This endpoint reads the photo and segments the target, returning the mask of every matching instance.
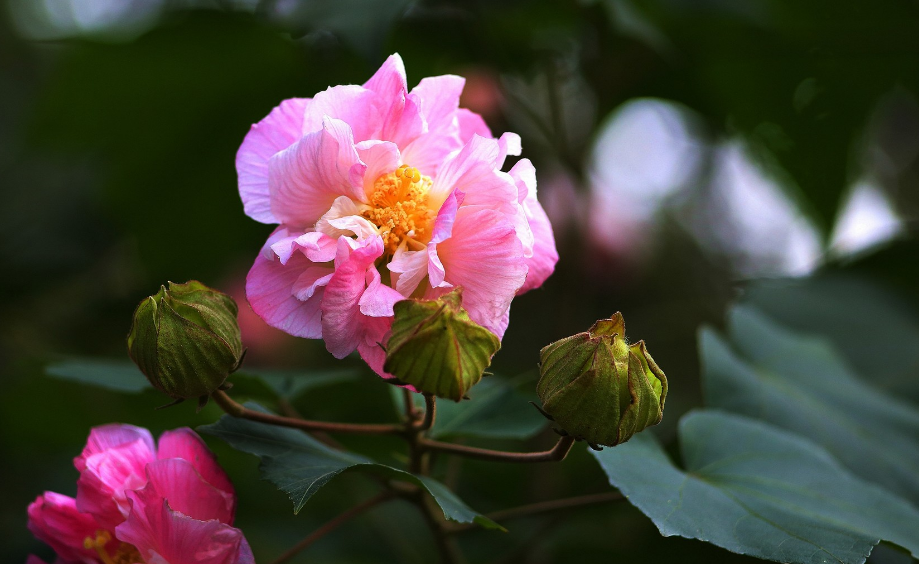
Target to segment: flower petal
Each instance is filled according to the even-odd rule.
[[[320,319],[320,304],[323,292],[322,288],[316,289],[310,299],[301,302],[294,294],[295,285],[302,274],[314,263],[300,253],[294,253],[286,264],[282,264],[276,257],[270,247],[271,239],[257,257],[247,277],[246,284],[246,295],[251,307],[268,325],[282,330],[292,335],[307,338],[322,338],[322,329]]]
[[[364,339],[364,327],[367,317],[361,314],[359,302],[366,288],[368,270],[374,268],[374,261],[383,254],[383,243],[379,235],[358,243],[356,249],[351,247],[355,242],[347,238],[339,238],[339,252],[335,262],[335,272],[325,289],[321,305],[322,336],[326,343],[327,350],[337,358],[343,358],[355,350]]]
[[[210,450],[198,434],[186,427],[164,432],[160,437],[158,443],[157,457],[161,460],[175,458],[188,461],[206,482],[212,486],[230,495],[235,495],[233,486],[227,474],[217,462],[216,457]]]
[[[494,210],[464,207],[458,210],[451,238],[437,244],[437,253],[444,266],[446,281],[455,286],[463,286],[463,306],[473,320],[502,338],[506,325],[505,317],[514,296],[525,280],[527,271],[521,244],[513,227],[504,215]]]
[[[109,449],[140,441],[140,445],[146,452],[140,455],[142,460],[154,459],[155,445],[152,435],[147,429],[131,425],[113,423],[92,428],[84,448],[80,455],[74,459],[74,465],[78,471],[83,471],[86,466],[85,460],[91,455],[104,452]]]
[[[367,269],[366,279],[367,283],[367,287],[361,296],[359,302],[360,311],[363,315],[371,317],[390,317],[394,316],[393,307],[395,303],[404,299],[403,295],[394,289],[382,283],[380,273],[376,268]]]
[[[272,212],[279,221],[291,227],[309,228],[327,211],[338,196],[347,195],[360,202],[364,199],[362,184],[352,184],[352,166],[363,166],[354,147],[350,128],[347,123],[336,119],[325,118],[321,129],[306,135],[290,147],[272,157],[269,164],[270,174],[269,182]]]
[[[331,207],[319,220],[316,224],[316,230],[334,240],[342,236],[351,237],[362,239],[378,234],[377,228],[360,214],[370,208],[365,204],[355,203],[352,199],[346,196],[339,196],[333,203]]]
[[[498,140],[475,136],[460,151],[448,158],[435,179],[430,196],[436,201],[439,197],[443,202],[452,190],[460,190],[465,193],[464,206],[483,206],[512,216],[516,213],[517,201],[517,189],[512,179],[496,167],[500,152]]]
[[[512,132],[506,132],[498,139],[499,153],[497,163],[497,167],[500,169],[504,164],[505,160],[508,155],[515,156],[519,156],[522,151],[521,137],[517,134]]]
[[[350,126],[355,142],[371,139],[381,128],[385,110],[377,93],[360,86],[352,85],[331,87],[315,96],[311,104],[306,107],[302,133],[306,135],[324,127],[324,121],[330,118],[344,122]]]
[[[490,129],[480,115],[465,108],[459,108],[456,115],[458,120],[460,141],[464,144],[472,140],[475,135],[487,138],[493,137]]]
[[[362,178],[364,193],[368,201],[374,190],[375,181],[382,175],[394,172],[402,163],[399,149],[396,144],[388,141],[366,141],[356,145],[355,147],[362,162],[367,165]]]
[[[38,539],[52,547],[60,559],[69,562],[95,562],[97,555],[93,549],[84,549],[83,540],[88,537],[95,538],[96,533],[101,527],[91,515],[77,510],[75,499],[52,492],[46,492],[28,506],[28,529]]]
[[[456,112],[458,108],[460,96],[465,84],[465,79],[459,76],[451,75],[442,75],[434,77],[426,77],[411,91],[410,96],[415,97],[421,101],[421,111],[430,131],[444,130],[448,133],[455,134],[458,129],[458,124],[456,120]]]
[[[392,279],[396,290],[402,296],[409,298],[427,274],[428,258],[428,252],[426,248],[419,251],[408,251],[404,248],[399,248],[394,255],[387,267],[393,274]]]
[[[363,86],[363,87],[376,93],[386,101],[391,101],[397,97],[407,92],[407,85],[406,74],[403,61],[400,54],[396,53],[389,56],[386,60],[376,72]]]
[[[240,530],[216,520],[205,521],[197,520],[171,508],[166,499],[140,491],[130,493],[134,508],[126,521],[115,529],[118,540],[134,545],[146,563],[186,564],[237,564],[251,561],[251,552],[242,548],[245,538]]]
[[[518,187],[520,201],[533,237],[532,253],[526,259],[528,271],[525,283],[517,293],[521,294],[541,286],[544,282],[553,272],[559,257],[557,251],[552,227],[547,215],[537,199],[537,190],[535,169],[529,159],[522,159],[508,172]]]
[[[311,100],[307,98],[293,98],[284,101],[270,112],[268,116],[252,126],[241,145],[236,157],[236,167],[238,175],[239,190],[244,206],[245,213],[254,219],[263,223],[279,223],[271,211],[269,191],[269,161],[273,155],[289,147],[301,137],[305,110]]]
[[[141,504],[158,503],[162,500],[167,500],[171,508],[185,515],[201,521],[215,520],[232,525],[236,503],[235,494],[215,487],[205,480],[190,462],[181,458],[159,459],[146,467],[147,483],[143,488],[131,493],[136,494],[132,498],[132,511],[143,511]]]

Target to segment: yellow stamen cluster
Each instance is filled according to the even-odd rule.
[[[394,172],[380,176],[374,183],[374,191],[370,198],[371,209],[364,211],[362,215],[379,228],[386,252],[392,256],[403,243],[413,251],[422,248],[430,239],[435,213],[428,208],[428,196],[432,183],[430,177],[424,176],[415,168],[403,164]]]
[[[105,547],[113,540],[111,533],[104,530],[98,530],[95,537],[86,537],[84,540],[84,548],[95,550],[103,564],[144,564],[138,550],[132,545],[115,540],[118,545],[114,553],[110,553]]]

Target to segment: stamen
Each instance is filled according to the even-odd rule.
[[[392,255],[404,243],[414,249],[422,248],[430,238],[434,213],[428,206],[428,196],[432,183],[430,178],[421,174],[419,170],[408,165],[402,165],[392,173],[380,176],[374,183],[374,191],[370,198],[371,209],[363,212],[363,216],[377,226],[384,243],[386,253]]]
[[[137,549],[132,545],[121,542],[113,555],[105,547],[113,540],[110,532],[105,530],[98,530],[95,537],[87,536],[84,540],[84,549],[94,549],[103,564],[144,564]]]

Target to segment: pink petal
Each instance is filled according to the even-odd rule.
[[[496,168],[500,152],[499,144],[497,140],[474,136],[473,140],[445,162],[434,182],[431,193],[432,199],[442,198],[441,202],[454,190],[459,190],[465,193],[464,206],[484,206],[512,216],[516,213],[517,201],[517,188],[509,176]]]
[[[503,165],[507,156],[519,156],[522,151],[521,137],[518,134],[510,132],[506,132],[498,139],[499,153],[497,163],[497,167],[500,169]]]
[[[363,189],[368,201],[374,190],[374,183],[380,176],[394,172],[402,163],[398,146],[394,143],[386,141],[366,141],[356,145],[356,149],[362,162],[366,164],[366,170],[362,177]]]
[[[80,511],[92,513],[101,525],[109,529],[121,522],[129,509],[125,496],[126,490],[142,487],[146,480],[144,470],[147,463],[155,460],[155,449],[151,436],[147,430],[127,425],[110,424],[93,429],[82,453],[74,461],[76,468],[82,468],[77,484],[76,504]]]
[[[185,515],[202,521],[215,520],[232,525],[235,511],[236,500],[234,492],[217,488],[206,481],[190,462],[181,458],[171,458],[154,461],[146,468],[147,482],[143,488],[130,493],[132,501],[132,512],[143,511],[146,504],[160,504],[162,500],[167,500],[171,508]]]
[[[428,256],[428,250],[410,251],[400,248],[396,252],[387,266],[392,274],[392,279],[396,289],[401,296],[410,297],[427,274]]]
[[[265,118],[252,126],[241,145],[236,157],[236,167],[238,175],[239,190],[246,214],[258,221],[265,223],[279,223],[271,211],[269,192],[269,161],[273,155],[289,147],[301,137],[305,110],[311,99],[293,98],[284,101]]]
[[[448,134],[455,135],[459,125],[455,120],[461,93],[465,84],[465,79],[454,74],[423,78],[410,94],[421,101],[421,111],[430,131],[447,130]]]
[[[115,528],[119,540],[134,545],[146,563],[187,564],[234,564],[251,562],[251,551],[242,547],[246,540],[240,530],[216,520],[200,521],[172,509],[167,500],[153,496],[147,496],[145,492],[130,492],[135,508],[124,523]]]
[[[24,564],[47,564],[45,561],[38,557],[34,555],[31,554],[27,556],[26,563]]]
[[[86,466],[85,461],[89,456],[103,452],[109,449],[132,443],[139,440],[151,455],[155,452],[155,444],[152,436],[147,429],[130,425],[113,423],[92,428],[86,444],[80,455],[74,458],[74,465],[78,471],[83,471]],[[145,460],[147,455],[142,455]]]
[[[382,126],[385,110],[377,93],[360,86],[352,85],[331,87],[315,96],[312,103],[306,108],[302,133],[305,135],[316,131],[324,127],[324,121],[329,118],[342,121],[350,126],[355,143],[373,138]]]
[[[352,250],[351,245],[356,243],[346,238],[339,239],[339,254],[336,260],[335,272],[325,289],[321,305],[322,336],[326,343],[327,350],[337,358],[343,358],[355,350],[360,344],[364,336],[364,324],[367,318],[361,314],[359,302],[366,288],[367,272],[374,267],[374,261],[383,254],[383,240],[377,236],[359,243],[358,247]]]
[[[252,309],[269,325],[296,336],[308,338],[322,338],[322,327],[320,321],[320,304],[323,292],[322,288],[315,290],[311,298],[305,301],[299,300],[294,294],[298,279],[314,263],[300,253],[293,253],[286,265],[275,259],[270,247],[270,241],[257,257],[247,277],[246,284],[246,295]]]
[[[326,286],[334,273],[334,269],[329,267],[321,266],[308,266],[297,279],[292,288],[293,293],[296,298],[301,301],[306,301],[313,297],[315,294]]]
[[[404,299],[403,295],[389,286],[382,283],[380,273],[376,268],[366,270],[366,277],[367,287],[361,296],[359,302],[359,308],[361,313],[366,316],[373,317],[390,317],[394,316],[393,307],[395,303]]]
[[[38,539],[52,547],[60,559],[71,562],[82,562],[93,563],[98,560],[95,550],[84,548],[83,543],[86,537],[95,538],[97,531],[102,528],[90,514],[78,512],[74,498],[51,492],[46,492],[28,506],[28,529]]]
[[[273,157],[269,162],[271,206],[272,213],[281,222],[291,227],[310,228],[327,211],[338,196],[347,195],[360,202],[364,199],[363,190],[361,183],[354,185],[351,181],[353,165],[363,166],[354,147],[350,128],[346,122],[326,117],[320,130],[306,135],[293,145]]]
[[[159,460],[175,458],[182,459],[190,463],[202,478],[212,486],[230,495],[235,495],[233,486],[226,473],[217,462],[216,456],[210,450],[198,434],[188,428],[181,428],[165,432],[159,437],[157,456]]]
[[[373,91],[385,100],[389,101],[405,93],[407,89],[406,75],[403,61],[398,53],[389,56],[386,60],[371,78],[364,84],[364,88]]]
[[[462,147],[457,136],[452,133],[444,133],[441,129],[420,135],[409,144],[403,146],[402,153],[403,162],[410,164],[419,170],[422,174],[432,177],[436,176],[444,162],[450,154]]]
[[[527,271],[521,244],[513,227],[503,214],[489,209],[464,207],[459,209],[451,238],[437,245],[437,252],[446,272],[446,281],[455,286],[463,286],[463,306],[473,320],[502,337],[505,329],[504,319],[514,296],[525,280]]]
[[[393,141],[400,147],[405,147],[425,132],[427,127],[421,112],[420,102],[410,97],[403,99],[395,101],[386,113],[386,117],[380,134],[381,138]]]
[[[381,344],[385,342],[387,333],[390,331],[393,319],[389,318],[377,317],[379,318],[368,318],[365,324],[365,334],[361,343],[358,347],[358,352],[362,358],[374,372],[386,379],[391,379],[393,376],[383,371],[383,366],[385,362],[385,350]]]
[[[520,200],[533,237],[532,253],[526,260],[528,271],[526,281],[518,292],[520,294],[541,286],[544,282],[553,272],[559,257],[556,248],[552,227],[547,215],[537,199],[535,168],[528,159],[522,159],[508,172],[517,185]]]
[[[318,263],[327,262],[334,259],[337,245],[336,240],[322,233],[313,231],[305,233],[291,232],[282,226],[271,235],[263,250],[267,259],[274,260],[275,255],[282,264],[286,264],[292,255],[299,251],[312,261]]]
[[[465,108],[461,108],[457,110],[457,116],[459,127],[459,133],[460,141],[464,144],[472,140],[475,135],[486,138],[492,138],[491,131],[481,116]]]

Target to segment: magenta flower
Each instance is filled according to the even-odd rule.
[[[111,424],[92,429],[85,448],[73,461],[79,473],[76,499],[49,491],[38,497],[28,508],[28,529],[39,539],[51,546],[58,556],[58,562],[92,564],[254,564],[252,553],[241,531],[233,527],[236,499],[232,484],[198,435],[186,428],[164,432],[157,448],[148,430],[128,425]],[[39,564],[42,560],[31,556],[27,564]]]
[[[300,337],[324,339],[328,350],[339,359],[356,350],[381,376],[384,356],[380,343],[391,326],[394,302],[410,297],[434,298],[460,285],[464,288],[463,305],[473,320],[502,337],[507,326],[511,301],[518,294],[540,286],[554,269],[557,257],[551,226],[536,197],[535,169],[527,159],[520,160],[508,173],[500,171],[507,155],[520,155],[520,137],[510,132],[495,139],[480,116],[457,106],[465,79],[450,75],[426,78],[408,92],[402,58],[393,54],[365,85],[334,86],[310,99],[287,99],[249,131],[236,157],[240,192],[247,215],[261,222],[280,224],[263,248],[247,277],[247,296],[254,311],[273,326]]]

